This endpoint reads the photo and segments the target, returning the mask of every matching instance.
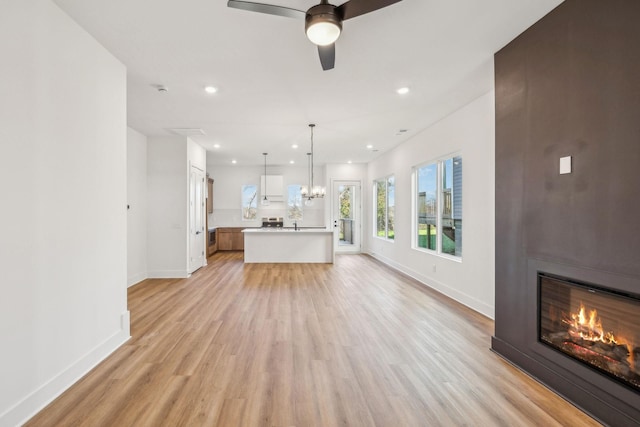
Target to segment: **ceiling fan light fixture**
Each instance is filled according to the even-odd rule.
[[[306,33],[309,40],[313,43],[320,46],[326,46],[332,44],[337,40],[339,36],[341,31],[339,26],[334,23],[330,22],[318,22],[308,27]]]
[[[342,21],[335,11],[335,6],[327,4],[320,4],[310,8],[306,15],[305,26],[306,35],[311,42],[319,46],[325,46],[333,44],[337,40],[340,35],[342,27]]]

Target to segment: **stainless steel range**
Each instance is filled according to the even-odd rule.
[[[262,227],[265,228],[282,228],[283,226],[283,217],[263,217],[262,220]]]

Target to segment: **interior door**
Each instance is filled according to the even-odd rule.
[[[191,166],[190,175],[189,227],[189,272],[192,273],[198,269],[205,265],[205,175],[203,171],[194,166]]]
[[[332,195],[332,220],[335,231],[334,234],[334,247],[336,253],[359,253],[361,250],[361,181],[334,181]]]

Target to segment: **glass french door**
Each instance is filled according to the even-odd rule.
[[[361,181],[333,181],[332,204],[332,220],[334,228],[334,247],[336,253],[357,253],[361,251]]]

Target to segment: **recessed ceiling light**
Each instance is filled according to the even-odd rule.
[[[294,160],[290,160],[289,162],[290,164],[294,164],[296,162]]]
[[[215,144],[212,146],[216,149],[220,148],[220,144]]]
[[[237,162],[235,159],[231,161],[232,164],[236,164]]]
[[[218,89],[216,87],[210,86],[206,86],[204,89],[206,93],[212,94],[216,93]]]
[[[373,145],[371,144],[369,144],[365,147],[368,149],[372,149],[373,147]]]
[[[292,147],[293,149],[297,149],[298,147],[298,145],[297,144],[293,144]]]
[[[407,94],[410,91],[408,87],[403,87],[398,89],[397,88],[397,93],[401,95]]]
[[[348,164],[352,164],[352,161],[350,160],[347,161]]]

